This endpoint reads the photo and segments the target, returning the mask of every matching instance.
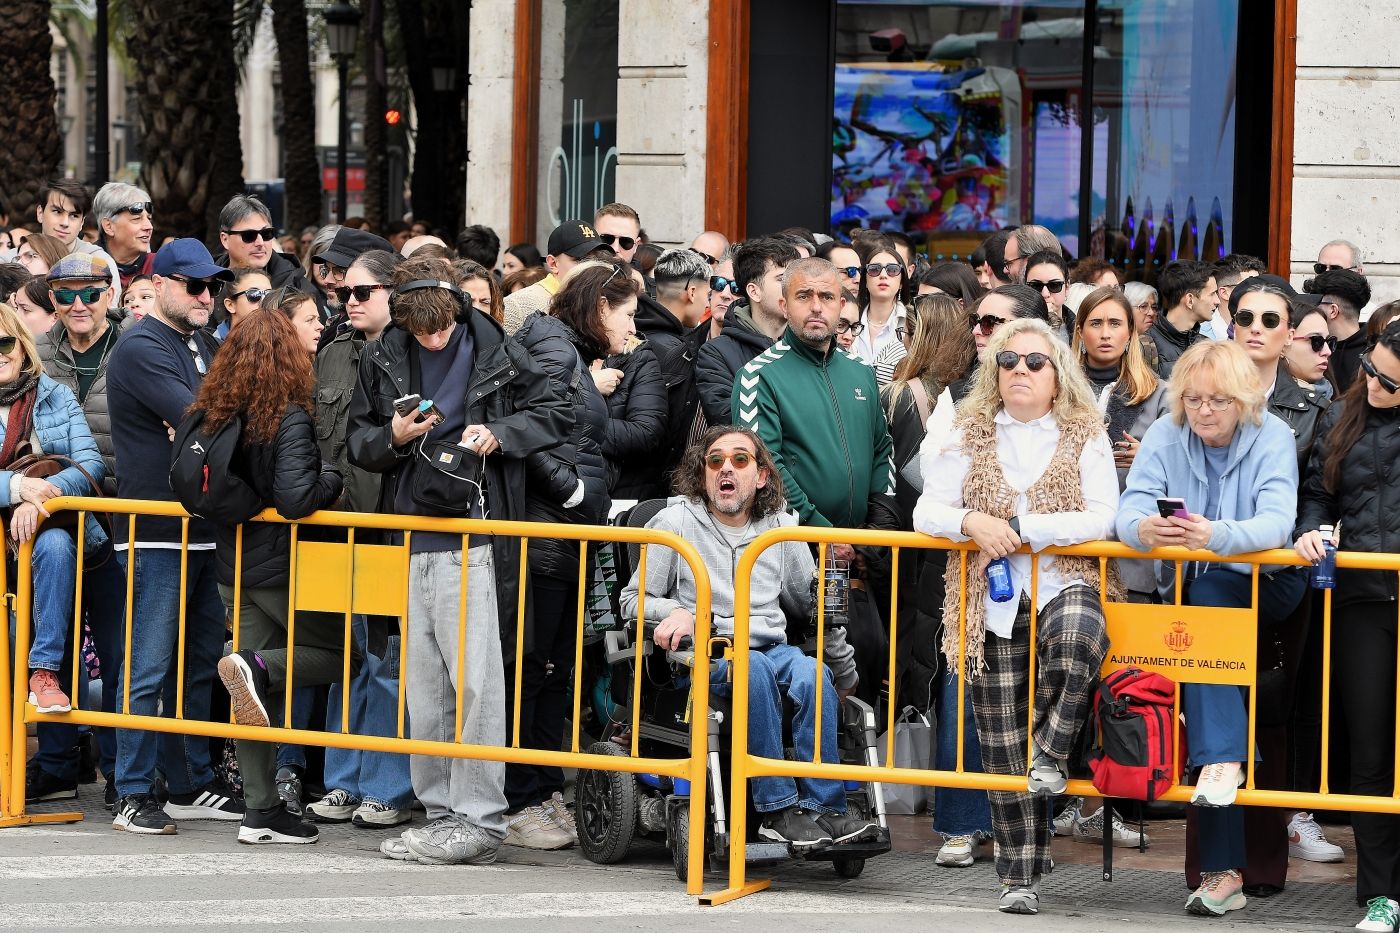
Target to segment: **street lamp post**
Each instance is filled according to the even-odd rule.
[[[323,13],[327,29],[327,38],[330,54],[337,64],[339,80],[339,108],[337,194],[337,221],[343,223],[347,213],[347,148],[350,131],[349,106],[349,65],[357,45],[361,13],[344,0],[338,0]]]

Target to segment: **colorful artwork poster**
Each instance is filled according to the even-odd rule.
[[[935,62],[909,65],[839,64],[835,70],[831,223],[834,231],[860,227],[905,232],[918,241],[938,233],[996,230],[1008,223],[1007,198],[1011,142],[1000,91],[984,69],[943,72]]]

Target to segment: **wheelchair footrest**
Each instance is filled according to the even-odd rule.
[[[870,858],[888,853],[893,847],[888,837],[877,840],[866,842],[865,841],[844,843],[830,846],[809,853],[804,856],[806,861],[831,861],[841,858]]]
[[[789,846],[785,843],[769,842],[756,842],[747,844],[745,848],[745,862],[757,862],[780,861],[790,858]]]

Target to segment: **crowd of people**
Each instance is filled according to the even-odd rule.
[[[966,672],[965,767],[1026,777],[1020,793],[937,789],[938,866],[969,866],[993,840],[1001,911],[1035,913],[1055,833],[1148,843],[1110,808],[1063,797],[1108,644],[1100,597],[1206,606],[1253,606],[1250,565],[1113,561],[1041,555],[1046,547],[1115,538],[1143,551],[1177,545],[1229,555],[1285,546],[1318,563],[1330,542],[1347,551],[1400,552],[1385,503],[1400,498],[1388,457],[1400,450],[1400,302],[1375,308],[1356,246],[1330,242],[1300,292],[1252,256],[1173,261],[1144,283],[1097,259],[1071,260],[1052,231],[1034,224],[992,233],[967,261],[929,263],[900,232],[858,231],[849,243],[797,227],[735,243],[713,230],[664,251],[647,240],[637,210],[618,202],[552,230],[543,252],[470,225],[450,242],[402,221],[377,234],[356,220],[280,238],[267,205],[239,195],[220,212],[217,254],[191,238],[154,245],[150,194],[117,182],[94,193],[63,179],[42,190],[33,223],[12,228],[0,265],[0,461],[13,544],[34,538],[34,636],[25,674],[40,712],[69,710],[73,653],[102,685],[102,709],[209,719],[222,682],[237,723],[280,724],[292,650],[293,724],[308,728],[329,690],[327,728],[379,735],[394,735],[404,649],[409,733],[418,739],[559,749],[568,713],[581,567],[576,542],[532,540],[523,568],[517,541],[495,535],[389,534],[409,549],[407,620],[355,616],[347,684],[341,617],[287,616],[291,539],[288,527],[163,518],[40,525],[48,498],[93,493],[166,501],[175,431],[193,417],[209,432],[238,428],[229,468],[289,520],[324,510],[598,525],[626,502],[674,497],[652,522],[700,545],[715,583],[715,630],[732,632],[736,557],[764,529],[786,524],[915,531],[974,544],[967,576],[938,548],[901,551],[896,702],[940,711],[936,768],[953,768],[959,662]],[[502,844],[548,849],[574,845],[579,833],[559,769],[466,759],[326,749],[322,794],[306,804],[305,755],[296,746],[239,741],[231,769],[198,737],[42,723],[25,794],[33,802],[71,797],[92,769],[101,770],[117,830],[171,835],[183,819],[230,820],[246,843],[314,843],[319,822],[389,829],[428,817],[382,842],[386,857],[432,864],[491,863]],[[1263,567],[1258,584],[1261,713],[1251,750],[1244,688],[1183,684],[1192,801],[1185,868],[1191,913],[1219,916],[1285,887],[1289,858],[1342,859],[1310,814],[1234,805],[1251,754],[1260,788],[1317,789],[1322,627],[1307,568]],[[835,706],[825,707],[815,736],[813,690],[878,699],[889,641],[890,552],[837,543],[830,552],[872,596],[818,663],[787,644],[784,619],[809,612],[813,555],[803,545],[774,550],[753,593],[751,748],[782,758],[782,693],[794,701],[798,753],[834,759]],[[1395,575],[1341,569],[1334,594],[1333,654],[1352,793],[1389,796],[1394,786]],[[753,786],[762,837],[801,849],[862,839],[875,827],[845,810],[838,783],[766,778]],[[1400,919],[1400,816],[1354,813],[1360,930],[1395,930]],[[694,585],[660,557],[620,594],[624,614],[644,603],[657,645],[673,649],[694,632]],[[1011,594],[992,593],[986,567],[1005,558]],[[39,478],[21,460],[51,457],[63,468]],[[123,632],[127,569],[135,582],[129,636]],[[78,534],[83,534],[81,605],[74,605]],[[531,638],[517,645],[516,617],[526,604]],[[226,645],[233,613],[242,621],[238,651]],[[465,651],[458,645],[460,597],[466,599]],[[1033,575],[1037,640],[1029,641]],[[75,611],[88,637],[73,643]]]

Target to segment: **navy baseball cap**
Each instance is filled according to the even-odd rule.
[[[199,240],[192,238],[181,238],[173,241],[160,248],[156,255],[152,268],[153,273],[161,276],[178,275],[193,279],[230,281],[235,277],[232,271],[216,264],[205,245]]]

